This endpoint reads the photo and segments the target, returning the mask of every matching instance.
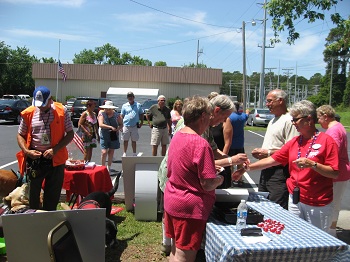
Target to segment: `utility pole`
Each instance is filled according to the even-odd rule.
[[[283,68],[281,69],[288,72],[284,73],[287,75],[287,89],[288,95],[289,105],[291,105],[290,98],[290,94],[289,81],[290,71],[294,70],[292,69],[294,68]]]
[[[203,49],[200,49],[199,51],[199,41],[198,39],[197,46],[197,57],[196,64],[198,69],[198,59],[201,54],[203,54]]]
[[[267,13],[266,8],[267,0],[264,0],[263,8],[264,10],[263,29],[263,43],[261,47],[262,47],[262,60],[261,65],[260,84],[260,88],[259,103],[259,107],[262,108],[263,108],[263,102],[265,99],[265,93],[264,80],[265,72],[264,74],[265,66],[265,49],[268,48],[274,48],[271,46],[266,46],[266,23],[267,17],[266,19]]]
[[[329,100],[329,104],[331,107],[332,97],[332,89],[333,71],[334,59],[332,56],[331,61],[331,70],[330,85],[330,89]]]
[[[270,92],[273,88],[272,87],[272,81],[271,76],[272,70],[277,69],[275,68],[265,68],[265,70],[269,70],[269,79],[270,81],[269,86],[269,90]]]
[[[294,96],[294,104],[296,101],[296,97],[297,83],[297,63],[296,61],[296,66],[295,81]]]
[[[231,98],[231,90],[232,84],[232,80],[229,80],[229,95]]]
[[[280,59],[279,61],[278,72],[277,87],[279,90],[280,88]]]
[[[243,55],[243,78],[242,87],[243,85],[242,92],[242,96],[243,110],[245,113],[246,105],[246,54],[245,35],[245,24],[247,23],[251,23],[253,27],[254,25],[255,27],[256,23],[253,19],[253,21],[249,21],[247,22],[243,21],[242,24],[242,37]]]

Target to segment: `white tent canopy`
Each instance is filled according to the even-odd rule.
[[[157,100],[157,99],[159,95],[159,89],[134,88],[127,88],[111,87],[107,90],[106,97],[107,99],[113,101],[114,105],[119,107],[119,111],[120,110],[122,105],[127,102],[127,93],[129,92],[133,92],[135,96],[135,101],[136,101],[142,104],[144,101],[149,100]]]
[[[132,92],[134,93],[135,97],[140,95],[153,96],[158,96],[159,92],[159,89],[155,89],[139,88],[124,88],[114,87],[110,87],[107,92],[107,95],[124,95],[126,98],[126,94],[131,91]]]

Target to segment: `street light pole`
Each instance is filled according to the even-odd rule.
[[[243,55],[243,74],[242,91],[242,96],[243,110],[245,113],[246,107],[246,53],[245,36],[245,26],[246,22],[244,20],[242,23],[242,37]],[[257,23],[253,20],[254,21],[249,21],[252,25],[253,26],[257,25],[255,24]]]
[[[246,55],[245,38],[245,23],[243,20],[242,25],[242,36],[243,54],[243,80],[242,85],[243,83],[242,93],[243,111],[244,112],[245,112],[246,106],[246,98],[245,94],[246,90]]]
[[[264,74],[265,66],[265,55],[266,37],[266,0],[264,0],[264,10],[263,29],[263,34],[262,53],[261,71],[260,78],[260,83],[259,102],[259,108],[263,108],[263,102],[265,99],[265,93],[264,82],[265,72]]]

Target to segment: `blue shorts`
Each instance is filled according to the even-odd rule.
[[[119,149],[120,147],[120,146],[119,135],[117,140],[111,141],[110,136],[106,137],[100,136],[100,141],[101,149]]]

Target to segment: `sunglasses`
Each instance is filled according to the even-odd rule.
[[[307,116],[301,116],[303,117],[293,118],[292,118],[291,122],[294,122],[295,123],[299,121],[301,119],[309,117]]]

